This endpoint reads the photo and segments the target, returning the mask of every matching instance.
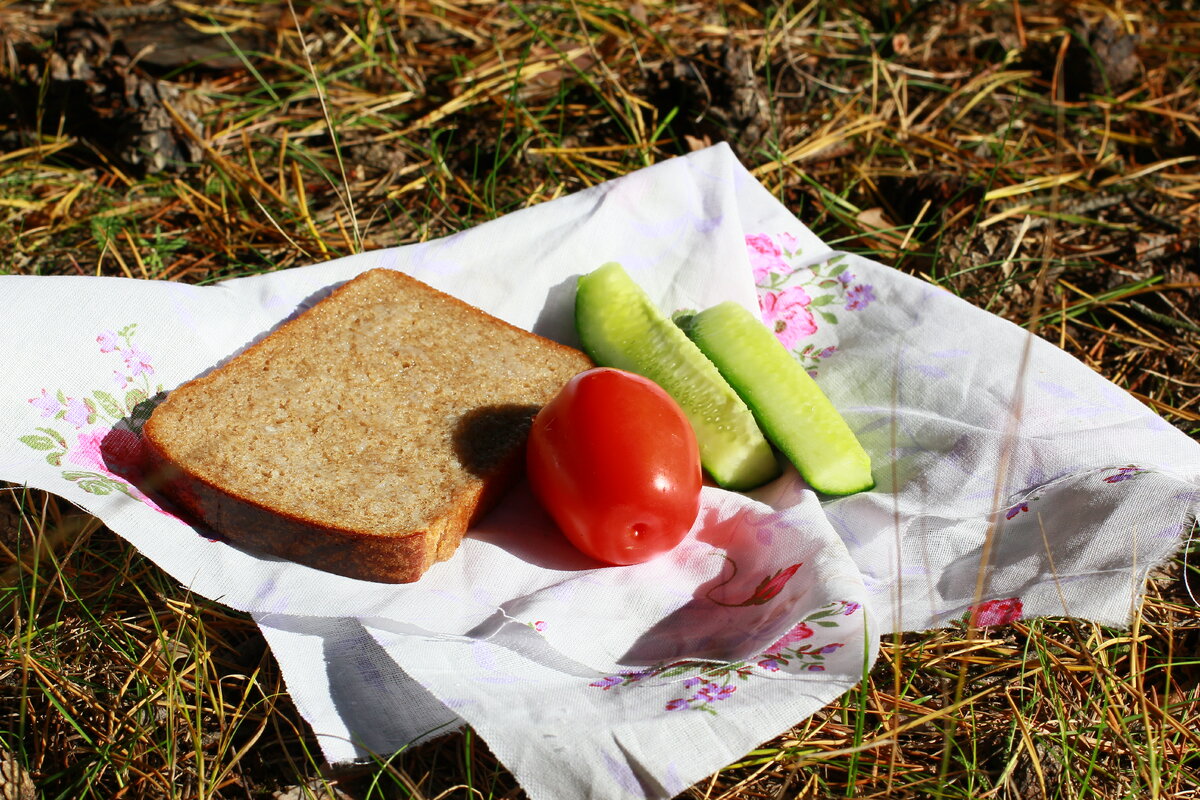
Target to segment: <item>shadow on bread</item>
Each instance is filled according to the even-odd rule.
[[[487,475],[502,465],[505,459],[512,456],[514,444],[519,446],[526,440],[534,418],[541,406],[526,404],[504,404],[476,408],[463,415],[455,426],[453,436],[453,449],[459,461],[468,472],[477,475]]]

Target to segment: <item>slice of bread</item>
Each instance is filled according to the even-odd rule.
[[[360,275],[218,368],[173,390],[142,429],[151,473],[168,498],[237,545],[355,578],[390,583],[414,582],[434,563],[452,556],[464,534],[519,472],[531,417],[574,375],[593,365],[583,353],[516,328],[398,271],[378,269]]]

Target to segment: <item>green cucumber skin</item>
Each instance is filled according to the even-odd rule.
[[[779,462],[748,407],[689,338],[657,309],[647,296],[618,263],[611,262],[578,279],[576,302],[576,325],[583,348],[598,365],[627,370],[654,380],[678,402],[696,431],[703,466],[720,486],[737,491],[752,489],[780,475]]]
[[[749,406],[768,437],[792,462],[808,483],[819,492],[830,495],[844,495],[872,489],[874,485],[869,457],[846,422],[807,372],[767,328],[749,311],[734,302],[726,302],[693,316],[687,323],[687,333]]]

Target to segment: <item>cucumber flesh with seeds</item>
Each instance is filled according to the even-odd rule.
[[[576,323],[582,346],[597,364],[637,373],[656,382],[681,405],[697,436],[702,464],[717,483],[732,490],[750,489],[777,477],[781,470],[775,455],[746,405],[681,329],[664,315],[618,263],[610,262],[578,280],[576,300]]]
[[[870,459],[848,425],[816,383],[767,327],[745,308],[733,302],[726,302],[694,315],[685,322],[687,333],[749,406],[766,435],[793,463],[812,488],[824,494],[844,496],[874,487]]]

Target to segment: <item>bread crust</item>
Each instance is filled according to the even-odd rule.
[[[326,525],[236,495],[173,463],[150,436],[145,438],[146,478],[192,518],[239,546],[256,553],[276,556],[328,572],[362,580],[386,583],[413,583],[435,563],[448,559],[457,549],[466,531],[484,515],[519,474],[520,457],[511,457],[505,467],[486,479],[477,491],[454,502],[452,514],[434,521],[427,528],[400,536],[386,536]]]
[[[356,579],[387,583],[407,583],[417,580],[432,564],[448,558],[456,551],[465,532],[490,509],[522,471],[524,448],[524,437],[453,497],[446,498],[445,512],[415,530],[384,534],[324,523],[300,512],[267,504],[207,478],[172,451],[168,426],[180,424],[178,418],[164,426],[163,420],[173,415],[172,398],[206,392],[220,371],[240,368],[239,364],[276,337],[294,336],[305,317],[341,296],[352,282],[337,288],[331,295],[216,369],[176,388],[155,410],[143,429],[147,489],[160,491],[195,520],[217,532],[232,543],[258,553],[275,556]],[[418,285],[421,292],[431,292],[478,316],[480,324],[507,327],[529,343],[529,358],[562,361],[562,381],[557,386],[544,388],[535,405],[545,404],[570,376],[593,365],[583,352],[526,332],[403,274],[392,270],[370,270],[354,281],[379,279],[374,273],[388,273],[388,279]],[[316,482],[320,475],[306,476]]]

